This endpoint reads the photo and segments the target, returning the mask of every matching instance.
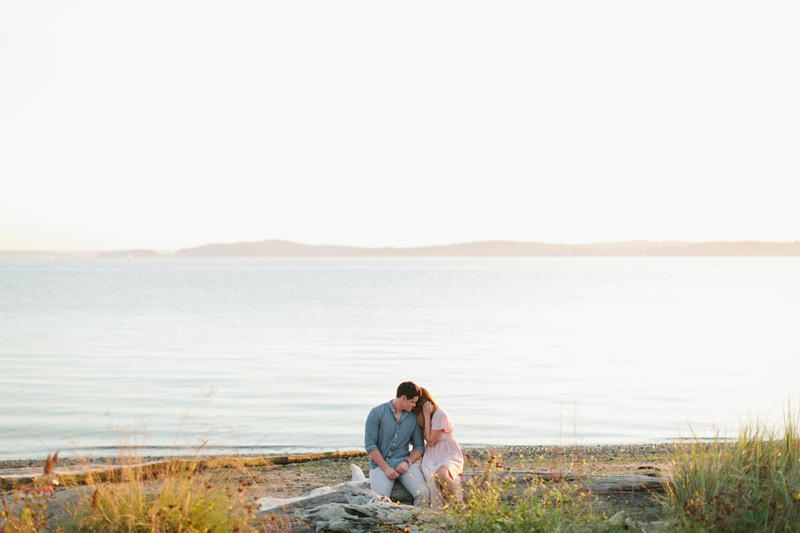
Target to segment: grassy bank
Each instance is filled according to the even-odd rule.
[[[677,450],[673,460],[674,468],[672,484],[667,502],[670,516],[682,530],[695,531],[768,532],[800,531],[800,436],[797,416],[788,411],[782,424],[773,426],[757,419],[750,420],[744,426],[735,441],[718,438],[710,443],[700,443],[696,440]]]

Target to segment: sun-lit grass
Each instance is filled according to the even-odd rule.
[[[52,498],[58,483],[48,470],[53,471],[49,457],[44,476],[32,486],[20,487],[2,496],[3,510],[0,529],[1,533],[28,533],[46,531],[57,531],[67,533],[144,532],[161,533],[178,532],[197,533],[266,531],[271,532],[289,531],[288,520],[280,517],[256,515],[254,505],[258,490],[246,469],[226,468],[202,471],[191,461],[173,461],[156,470],[144,467],[136,458],[122,458],[125,467],[117,470],[111,481],[97,473],[81,476],[60,476],[65,483],[58,488],[68,495],[55,504]]]
[[[519,491],[514,477],[502,474],[502,467],[496,455],[490,454],[476,475],[465,482],[463,489],[464,503],[451,502],[441,515],[440,521],[452,533],[503,533],[572,532],[591,533],[631,531],[630,526],[624,523],[609,523],[607,514],[589,490],[581,482],[547,482],[537,481]]]
[[[122,478],[116,483],[100,483],[90,477],[85,490],[80,491],[77,500],[68,506],[69,512],[63,526],[64,531],[97,532],[209,532],[254,531],[254,507],[249,489],[252,483],[243,479],[235,480],[230,471],[201,472],[190,464],[176,461],[153,479],[148,479],[140,469],[130,467],[123,470]]]
[[[52,485],[48,483],[39,483],[34,486],[23,490],[16,490],[8,494],[3,493],[1,501],[2,509],[0,516],[0,533],[31,533],[45,530],[47,518],[46,514],[49,501],[53,493]]]
[[[800,440],[798,418],[788,409],[781,425],[770,425],[758,419],[749,420],[744,426],[735,442],[718,437],[709,443],[702,442],[695,438],[687,445],[679,448],[674,458],[673,483],[668,492],[667,504],[677,527],[686,531],[765,532],[800,532]]]
[[[54,467],[58,460],[58,452],[53,458],[49,453],[44,465],[44,476],[38,479],[32,486],[19,488],[8,493],[3,492],[0,501],[2,509],[0,513],[0,533],[29,533],[43,531],[47,528],[47,511],[49,503],[55,492],[55,483],[53,473]]]

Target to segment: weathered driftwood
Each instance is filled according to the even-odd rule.
[[[85,484],[92,480],[96,482],[114,482],[135,474],[147,479],[170,469],[197,469],[201,470],[219,468],[256,467],[260,466],[293,464],[328,459],[345,459],[367,455],[363,450],[353,452],[337,452],[317,454],[297,455],[251,458],[221,458],[213,457],[205,459],[191,460],[176,459],[131,465],[109,465],[97,464],[75,465],[67,467],[61,466],[54,469],[55,476],[63,484]],[[17,485],[27,485],[44,475],[42,467],[32,468],[4,469],[0,470],[0,490],[8,490]]]
[[[326,486],[315,489],[307,494],[299,497],[280,499],[282,498],[261,498],[256,503],[258,513],[279,512],[284,512],[297,509],[304,509],[332,503],[352,503],[352,487],[359,489],[369,489],[369,482],[356,464],[350,464],[352,478],[350,482],[331,486]],[[404,504],[413,505],[414,501],[413,497],[400,482],[396,482],[391,495],[391,499]]]
[[[278,498],[261,498],[256,503],[257,509],[257,513],[283,512],[292,511],[299,509],[305,509],[331,503],[349,503],[348,495],[351,487],[357,489],[368,488],[368,482],[359,482],[357,483],[348,483],[322,487],[318,488],[302,496],[298,497],[282,499]]]
[[[374,503],[364,504],[329,504],[316,507],[302,514],[301,519],[312,525],[317,533],[368,533],[384,531],[390,529],[412,531],[417,529],[414,522],[418,514],[414,508],[386,502]]]
[[[671,482],[668,478],[649,475],[621,474],[582,474],[571,472],[552,472],[545,470],[518,470],[501,470],[489,473],[474,471],[465,471],[462,477],[463,481],[478,484],[489,479],[495,479],[502,482],[512,479],[519,484],[530,484],[536,482],[547,483],[570,482],[582,482],[594,492],[601,494],[620,492],[636,492],[663,493],[665,489]]]
[[[203,468],[225,468],[254,467],[272,465],[281,465],[292,464],[331,459],[348,459],[367,455],[365,451],[338,452],[339,451],[314,454],[294,455],[252,458],[236,458],[212,457],[199,462]]]
[[[416,516],[417,510],[409,505],[395,503],[390,499],[369,490],[369,482],[358,466],[351,464],[352,482],[318,488],[303,496],[289,499],[263,498],[257,501],[257,513],[290,513],[294,518],[310,525],[316,533],[365,532],[385,531],[387,525],[391,525],[403,530],[414,531],[418,529],[412,522]],[[392,492],[392,499],[413,504],[413,496],[397,481]]]
[[[313,526],[317,533],[334,533],[361,532],[365,533],[385,530],[387,526],[410,531],[417,516],[417,510],[413,507],[394,503],[387,498],[367,489],[348,484],[344,484],[337,492],[346,499],[348,503],[328,503],[309,508],[300,512],[300,519]]]
[[[670,482],[667,478],[638,475],[608,475],[592,478],[587,478],[587,485],[589,489],[598,494],[623,493],[645,492],[653,494],[658,493],[663,493]]]

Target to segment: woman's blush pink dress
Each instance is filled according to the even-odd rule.
[[[442,503],[441,489],[434,477],[435,472],[442,466],[446,467],[451,477],[458,483],[463,470],[464,460],[462,452],[453,434],[454,427],[446,411],[440,407],[431,415],[431,429],[444,431],[433,445],[426,445],[424,454],[421,463],[422,470],[431,495],[431,505],[435,507],[441,507]]]

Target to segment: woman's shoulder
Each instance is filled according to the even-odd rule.
[[[442,430],[447,433],[454,431],[454,426],[449,417],[448,413],[444,409],[438,408],[434,415],[431,422],[433,429]]]
[[[438,407],[433,416],[437,418],[438,419],[444,419],[448,421],[451,420],[447,411],[440,407]]]

